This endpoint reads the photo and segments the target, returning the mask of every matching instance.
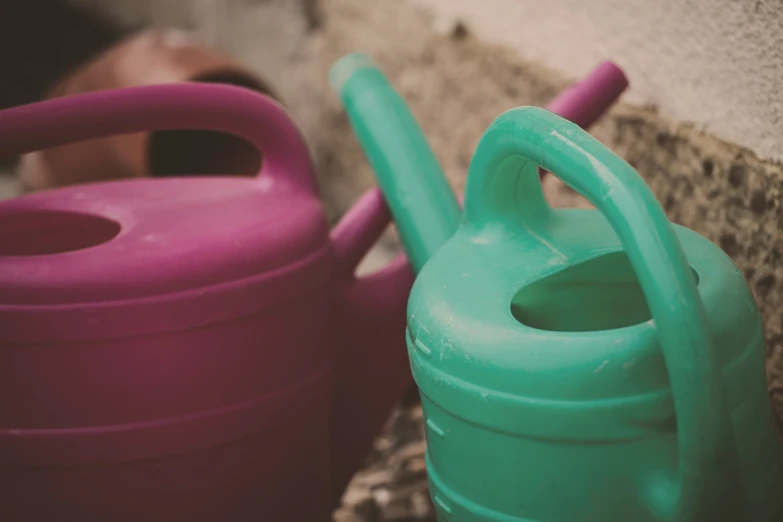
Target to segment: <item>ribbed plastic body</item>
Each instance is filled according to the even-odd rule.
[[[776,522],[783,519],[780,491],[783,453],[773,422],[764,373],[764,338],[760,315],[741,273],[718,247],[691,231],[672,225],[652,192],[633,168],[572,122],[533,106],[511,109],[495,119],[482,138],[469,168],[462,221],[456,224],[453,201],[435,161],[422,142],[419,128],[378,69],[363,55],[344,57],[332,70],[332,78],[396,218],[404,244],[418,273],[408,306],[408,354],[425,410],[430,488],[440,519],[449,522],[730,522],[745,520]],[[598,116],[628,84],[620,70],[606,62],[584,82],[554,100],[551,109],[583,125]],[[541,169],[551,172],[589,200],[597,210],[554,210],[545,199],[539,178]]]
[[[291,513],[301,521],[328,511],[330,478],[330,419],[333,397],[333,368],[330,317],[323,312],[334,308],[331,278],[334,263],[323,213],[316,199],[283,190],[275,203],[253,179],[216,179],[138,180],[50,191],[6,202],[0,209],[7,236],[6,254],[52,232],[75,241],[85,224],[63,225],[64,219],[10,233],[11,224],[50,212],[110,219],[121,229],[116,237],[95,246],[66,252],[0,256],[0,487],[4,492],[0,515],[3,520],[118,520],[195,521]],[[288,252],[299,251],[301,259],[275,270],[258,272],[269,233],[290,238]],[[289,487],[288,475],[318,491],[312,502],[295,507],[283,494]],[[258,203],[265,203],[268,222],[276,214],[275,229],[251,221],[251,214]],[[299,208],[290,214],[284,202]]]
[[[404,350],[404,309],[412,275],[404,257],[366,278],[354,278],[354,268],[390,221],[380,192],[370,191],[331,232],[317,192],[306,148],[294,125],[274,101],[241,88],[195,84],[154,86],[80,95],[0,112],[0,154],[62,144],[69,141],[152,128],[207,128],[232,132],[251,141],[264,153],[264,167],[258,179],[223,176],[124,180],[45,191],[0,203],[0,521],[160,522],[273,521],[307,522],[325,520],[411,378]]]
[[[454,236],[426,263],[416,279],[408,305],[408,351],[413,373],[422,395],[428,444],[427,461],[432,495],[441,521],[455,522],[775,522],[783,520],[783,451],[773,421],[764,372],[764,335],[760,314],[741,272],[719,248],[693,231],[671,224],[650,189],[629,165],[573,124],[540,109],[525,107],[506,112],[492,123],[479,144],[466,181],[465,218]],[[546,204],[538,178],[539,166],[560,177],[595,205],[595,210],[555,209]]]
[[[426,425],[428,467],[431,491],[441,520],[450,522],[565,521],[640,522],[668,520],[677,472],[676,420],[666,370],[652,320],[621,328],[582,333],[566,332],[551,333],[522,325],[511,313],[513,299],[526,280],[524,273],[507,274],[491,268],[501,259],[529,259],[536,255],[519,244],[468,249],[470,237],[460,233],[426,265],[414,286],[409,307],[408,351],[415,379],[421,392]],[[783,518],[783,457],[770,412],[770,404],[764,378],[763,326],[745,281],[728,258],[711,243],[691,231],[678,227],[677,231],[691,265],[700,276],[699,289],[709,316],[723,372],[742,471],[742,489],[735,502],[747,495],[746,520],[773,522]],[[576,210],[562,212],[562,225],[583,236],[580,252],[567,260],[577,265],[596,255],[599,263],[615,264],[611,252],[623,252],[614,234],[597,212]],[[603,308],[597,297],[580,302],[578,306]],[[610,274],[598,274],[594,280],[608,285]],[[475,303],[481,303],[482,317],[476,318]],[[580,313],[576,303],[563,313]]]

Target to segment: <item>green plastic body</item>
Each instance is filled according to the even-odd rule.
[[[408,303],[408,350],[413,373],[421,392],[426,423],[427,459],[431,491],[440,520],[451,522],[769,522],[783,520],[783,452],[773,423],[764,370],[764,337],[760,314],[741,272],[717,246],[689,229],[671,224],[649,188],[633,168],[577,126],[543,109],[524,107],[502,114],[485,133],[472,160],[467,181],[464,219],[453,237],[422,267]],[[597,209],[553,209],[546,203],[538,177],[539,166],[555,174],[593,203]]]
[[[431,491],[440,521],[451,522],[783,522],[783,453],[773,421],[764,372],[764,334],[760,315],[743,275],[722,250],[691,230],[671,224],[642,178],[626,163],[577,126],[543,109],[519,108],[501,115],[483,136],[469,170],[463,216],[412,114],[379,70],[364,55],[349,55],[332,68],[332,79],[388,201],[414,269],[418,272],[408,306],[408,352],[426,416],[427,460]],[[593,203],[597,210],[553,209],[544,200],[537,167],[551,171]]]

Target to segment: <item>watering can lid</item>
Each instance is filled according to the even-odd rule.
[[[83,304],[167,296],[230,282],[262,278],[272,280],[310,266],[328,253],[328,226],[318,197],[278,180],[266,180],[263,176],[257,179],[224,177],[132,180],[86,185],[38,193],[5,202],[0,207],[0,306]]]

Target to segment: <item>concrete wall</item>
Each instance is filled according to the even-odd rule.
[[[778,0],[716,0],[705,2],[682,0],[547,0],[409,0],[432,10],[441,17],[459,17],[484,40],[514,49],[520,57],[544,63],[572,77],[583,75],[593,63],[609,57],[620,64],[632,78],[633,86],[626,100],[633,103],[655,105],[664,116],[680,122],[692,122],[709,132],[750,149],[763,157],[783,159],[783,98],[778,94],[783,81],[783,4]]]

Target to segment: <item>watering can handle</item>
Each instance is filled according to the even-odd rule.
[[[679,469],[676,511],[673,519],[679,521],[720,520],[720,506],[733,494],[731,477],[737,477],[734,468],[726,469],[734,460],[735,449],[732,426],[720,379],[721,375],[706,313],[685,255],[672,226],[653,193],[633,168],[578,126],[541,108],[522,107],[506,112],[495,120],[480,141],[468,173],[465,202],[465,220],[480,234],[526,233],[543,241],[554,234],[555,214],[545,200],[538,178],[538,166],[551,172],[589,200],[606,218],[620,238],[646,297],[662,350],[673,394],[677,425]]]
[[[183,83],[142,86],[93,92],[63,97],[16,107],[0,111],[0,157],[7,157],[64,144],[107,136],[154,130],[186,129],[213,130],[233,134],[252,143],[263,155],[262,175],[296,185],[301,189],[317,193],[317,186],[307,147],[297,128],[281,106],[271,98],[242,87],[216,84]]]

